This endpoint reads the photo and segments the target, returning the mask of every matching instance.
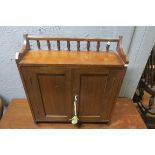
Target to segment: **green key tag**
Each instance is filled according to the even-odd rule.
[[[80,119],[76,116],[78,115],[76,115],[72,117],[71,122],[73,125],[77,124],[79,120]]]

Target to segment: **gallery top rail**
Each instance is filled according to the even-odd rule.
[[[116,50],[120,57],[121,57],[125,64],[128,63],[127,57],[125,53],[124,52],[122,44],[122,36],[119,36],[119,38],[84,38],[66,37],[47,37],[37,36],[33,36],[26,34],[23,35],[24,39],[24,43],[22,51],[26,51],[31,50],[30,41],[35,41],[37,45],[38,50],[41,50],[41,41],[45,41],[47,45],[49,51],[52,51],[51,41],[56,41],[57,49],[59,51],[63,50],[63,47],[61,45],[61,41],[66,42],[67,50],[67,51],[71,51],[71,42],[73,41],[77,43],[76,45],[77,49],[76,51],[80,51],[81,42],[83,41],[86,42],[86,47],[87,51],[91,51],[91,42],[95,42],[96,44],[96,51],[98,52],[100,51],[100,47],[102,42],[106,42],[106,52],[109,52],[109,47],[110,49],[111,42],[115,42],[117,43]]]

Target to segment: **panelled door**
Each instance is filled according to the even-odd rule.
[[[23,79],[26,89],[27,96],[34,116],[37,122],[69,122],[74,115],[74,111],[75,107],[74,102],[75,96],[77,96],[77,103],[76,105],[77,113],[80,122],[108,122],[109,120],[113,105],[115,102],[125,73],[125,69],[120,68],[116,68],[92,67],[71,68],[46,66],[44,67],[34,67],[23,66],[21,69]]]
[[[77,115],[79,116],[79,120],[82,122],[108,122],[109,120],[113,105],[116,100],[116,96],[117,96],[119,92],[118,91],[120,87],[122,80],[124,74],[122,69],[115,69],[101,68],[97,68],[93,67],[95,68],[91,68],[75,69],[73,72],[73,86],[74,84],[73,91],[73,100],[75,95],[76,95],[78,99],[77,102]]]
[[[71,105],[71,71],[72,70],[61,67],[52,67],[49,66],[45,67],[23,67],[21,68],[24,80],[25,86],[26,84],[26,89],[32,110],[36,121],[39,122],[43,121],[44,122],[68,122],[71,117],[71,110],[72,112]]]

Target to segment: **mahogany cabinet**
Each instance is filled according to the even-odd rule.
[[[22,80],[29,103],[35,122],[70,122],[75,114],[78,118],[78,122],[108,122],[111,117],[111,113],[119,93],[122,82],[126,71],[127,63],[127,59],[122,47],[122,37],[115,39],[109,39],[77,38],[68,38],[36,37],[25,35],[25,43],[21,52],[16,55],[16,61]],[[87,51],[80,51],[80,42],[85,40],[87,47]],[[71,48],[71,41],[77,41],[77,50],[72,52]],[[105,51],[100,50],[100,42],[108,42]],[[110,43],[114,42],[117,43],[116,51],[110,51]],[[30,44],[31,41],[36,41],[38,49],[32,50]],[[47,42],[48,50],[41,49],[41,41]],[[61,49],[61,41],[66,41],[67,52]],[[90,46],[91,42],[96,42],[96,51],[91,51]],[[52,51],[51,42],[56,40],[57,51],[53,50]]]

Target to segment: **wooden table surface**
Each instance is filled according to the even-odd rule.
[[[26,128],[26,129],[30,128],[30,129],[34,128],[38,129],[45,128],[61,129],[68,128],[82,128],[91,129],[96,128],[100,129],[104,128],[111,129],[123,129],[129,128],[133,129],[138,128],[146,128],[146,126],[143,121],[135,106],[132,102],[132,100],[125,98],[119,98],[115,106],[114,110],[112,114],[112,118],[111,123],[107,124],[93,124],[87,123],[83,124],[79,127],[76,127],[71,124],[65,123],[40,123],[36,124],[33,120],[29,106],[26,99],[13,99],[10,104],[7,110],[3,116],[0,122],[0,128],[19,129]]]

